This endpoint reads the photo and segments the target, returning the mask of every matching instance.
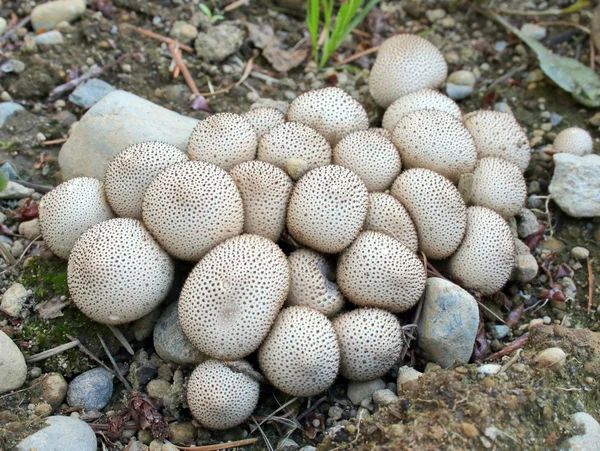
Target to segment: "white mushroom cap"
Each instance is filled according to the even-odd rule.
[[[454,182],[458,181],[461,174],[472,172],[476,164],[477,154],[474,140],[461,121],[447,113],[436,110],[418,110],[401,117],[393,131],[393,142],[399,150],[404,166],[408,168],[423,168],[433,170]]]
[[[178,306],[179,321],[184,333],[193,345],[203,353],[215,358],[233,360],[244,357],[256,350],[267,334],[287,296],[290,282],[290,271],[286,256],[276,244],[266,238],[255,235],[242,235],[228,240],[213,249],[194,267],[182,289]]]
[[[508,281],[514,266],[516,255],[514,239],[509,227],[503,218],[495,212],[486,208],[477,206],[468,208],[467,213],[467,225],[465,237],[461,245],[450,259],[448,267],[449,274],[459,280],[461,286],[477,290],[485,295],[494,293],[500,290]]]
[[[323,392],[333,384],[338,372],[340,353],[335,331],[331,323],[325,315],[307,307],[301,306],[294,306],[283,309],[279,314],[269,334],[259,349],[258,358],[261,370],[267,379],[277,388],[283,392],[294,396],[305,397],[313,396]]]
[[[526,170],[530,160],[530,146],[526,134],[515,118],[511,114],[503,112],[486,110],[479,110],[463,116],[464,124],[471,134],[474,140],[479,158],[488,157],[496,157],[503,158],[515,164],[520,168],[523,173]]]
[[[369,191],[383,191],[388,189],[401,170],[401,162],[399,153],[394,144],[380,133],[369,130],[360,130],[347,135],[333,148],[333,163],[347,168],[359,176]]]
[[[288,231],[292,237],[301,243],[318,251],[326,253],[338,253],[350,245],[360,231],[365,218],[368,206],[368,192],[364,184],[356,174],[340,166],[330,165],[316,168],[309,172],[298,181],[292,193],[288,207],[287,220]]]
[[[391,195],[384,193],[369,193],[369,207],[363,228],[365,230],[370,230],[385,233],[391,236],[403,244],[413,252],[417,252],[418,248],[418,236],[413,222],[410,216],[402,204],[395,198]]]
[[[114,217],[113,213],[105,196],[103,183],[96,179],[85,177],[79,177],[64,182],[43,196],[39,206],[39,219],[40,227],[45,243],[54,254],[63,259],[68,259],[71,249],[81,234],[94,225]]]
[[[378,51],[376,59],[370,73],[369,82],[370,92],[376,103],[385,109],[397,99],[408,93],[426,88],[436,88],[442,85],[446,79],[448,70],[446,62],[442,54],[435,46],[425,39],[416,35],[408,34],[399,34],[388,39],[382,43]]]
[[[251,123],[241,115],[230,113],[217,113],[199,122],[194,128],[190,136],[187,147],[187,152],[190,159],[214,164],[228,171],[236,165],[244,161],[254,160],[256,154],[257,144],[257,135]]]
[[[420,110],[436,110],[445,112],[451,115],[457,119],[462,121],[462,113],[458,105],[450,98],[433,89],[426,88],[408,93],[394,101],[387,109],[384,114],[382,121],[382,127],[392,133],[399,119],[405,115]]]
[[[385,138],[391,141],[392,137],[392,135],[391,131],[381,127],[372,127],[367,130],[378,133]]]
[[[289,171],[292,178],[298,179],[307,171],[316,167],[331,164],[331,147],[325,138],[312,128],[301,123],[293,122],[288,122],[277,126],[259,140],[257,159],[270,163],[288,172],[290,160],[300,160],[305,163],[300,171]]]
[[[456,188],[449,180],[433,171],[419,168],[405,171],[396,180],[389,192],[400,201],[410,214],[418,234],[420,250],[424,252],[430,259],[443,259],[449,257],[458,247],[462,240],[466,226],[466,207],[460,194]]]
[[[288,201],[293,187],[293,183],[288,175],[280,169],[268,163],[260,161],[250,161],[241,163],[233,168],[229,174],[235,182],[242,197],[244,208],[244,233],[254,234],[263,236],[277,242],[284,228]]]
[[[360,234],[354,242],[340,257],[337,268],[337,281],[342,292],[352,303],[362,307],[377,307],[393,312],[403,312],[414,306],[418,301],[425,287],[426,275],[422,262],[417,258],[415,254],[398,241],[386,234],[372,231],[367,231]]]
[[[473,180],[471,202],[472,204],[485,207],[493,210],[506,218],[513,216],[519,213],[526,202],[527,196],[527,189],[526,182],[518,166],[501,158],[493,158],[489,157],[480,159],[473,174]]]
[[[333,325],[336,332],[340,349],[340,374],[349,380],[360,381],[370,381],[384,375],[396,362],[400,356],[403,343],[403,337],[400,323],[394,314],[381,309],[369,308],[359,308],[341,315],[333,319]]]
[[[156,239],[170,254],[179,259],[191,261],[197,261],[214,246],[227,239],[243,232],[244,218],[242,198],[232,178],[223,170],[215,165],[197,161],[189,161],[169,166],[159,173],[151,183],[146,191],[143,203],[143,220]]]
[[[557,135],[553,143],[554,151],[574,154],[580,156],[592,153],[593,149],[593,140],[589,133],[584,129],[577,127],[572,127],[563,130]]]
[[[308,125],[316,130],[327,139],[331,146],[335,146],[344,136],[354,131],[367,129],[369,125],[368,116],[362,105],[342,89],[335,87],[329,87],[306,92],[302,94],[293,100],[286,114],[286,120],[293,122],[298,122]]]
[[[123,324],[139,319],[158,307],[169,291],[174,275],[174,266],[169,256],[155,241],[140,221],[129,218],[116,218],[97,224],[83,233],[73,248],[69,258],[67,274],[69,292],[74,303],[83,313],[94,321],[106,324]]]
[[[291,306],[300,305],[309,307],[328,316],[332,316],[342,308],[344,300],[336,283],[329,280],[328,275],[333,272],[334,268],[324,256],[310,249],[304,248],[291,253],[288,258],[291,270],[291,283],[286,305]]]
[[[224,362],[210,360],[199,364],[189,377],[187,388],[187,401],[193,417],[204,427],[215,430],[222,430],[231,428],[241,423],[251,415],[258,404],[260,384],[248,375],[242,372],[236,372]],[[250,365],[245,362],[241,361],[232,363]]]
[[[187,156],[175,146],[163,142],[149,141],[132,144],[117,155],[108,165],[105,176],[105,188],[106,196],[114,212],[119,216],[142,219],[142,205],[144,194],[149,184],[162,169],[173,164],[187,161]]]
[[[252,109],[242,115],[253,127],[256,133],[259,138],[270,131],[278,125],[283,124],[285,120],[283,112],[275,108],[269,107],[260,107],[258,108]]]

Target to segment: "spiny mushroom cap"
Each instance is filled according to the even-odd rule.
[[[368,191],[364,184],[356,174],[340,166],[330,165],[316,168],[309,172],[298,181],[292,193],[288,207],[287,220],[287,229],[291,236],[301,243],[318,251],[326,253],[338,253],[350,245],[360,231],[368,208]]]
[[[300,305],[309,307],[328,316],[332,316],[342,308],[344,300],[336,283],[329,280],[328,276],[335,270],[328,260],[321,254],[306,248],[291,253],[288,258],[291,270],[291,283],[286,305],[291,306]]]
[[[170,254],[179,259],[191,261],[197,261],[214,246],[227,239],[242,233],[244,222],[244,216],[242,199],[234,181],[224,170],[212,164],[196,161],[189,161],[167,167],[156,176],[146,191],[143,203],[143,221],[157,240]]]
[[[256,154],[257,144],[257,135],[251,123],[241,115],[230,113],[217,113],[199,122],[194,128],[188,141],[187,150],[190,159],[214,164],[228,171],[236,165],[244,161],[254,160]]]
[[[349,380],[358,381],[369,381],[384,375],[396,362],[400,356],[403,343],[403,337],[400,323],[394,314],[381,309],[369,308],[360,308],[341,315],[332,320],[340,348],[340,374]]]
[[[475,143],[470,134],[460,121],[446,112],[434,110],[418,110],[403,116],[399,119],[393,133],[393,142],[399,150],[404,166],[408,168],[426,168],[434,171],[453,181],[457,181],[461,174],[472,172],[475,166],[477,158]]]
[[[283,392],[294,396],[305,397],[313,396],[323,392],[333,384],[338,372],[340,357],[340,353],[335,331],[331,323],[326,316],[310,308],[302,306],[294,306],[283,309],[279,314],[269,334],[261,346],[258,353],[258,360],[262,371],[266,378],[277,388]]]
[[[290,271],[286,256],[276,244],[266,238],[255,235],[242,235],[228,240],[211,250],[193,269],[184,285],[180,297],[178,308],[179,320],[184,333],[193,345],[203,353],[218,359],[235,360],[246,356],[256,350],[268,332],[287,296],[290,282]]]
[[[495,158],[490,157],[480,159],[473,174],[473,181],[471,203],[475,205],[482,206],[494,210],[502,216],[506,218],[514,216],[519,213],[524,205],[527,198],[527,189],[526,182],[518,166],[501,158]]]
[[[408,34],[399,34],[388,39],[382,43],[378,51],[376,59],[370,73],[369,84],[371,94],[377,104],[385,108],[402,96],[411,92],[427,88],[436,88],[442,85],[446,79],[448,70],[446,62],[442,54],[435,46],[425,39],[416,35]]]
[[[508,225],[500,215],[493,211],[484,207],[475,206],[467,209],[467,225],[465,237],[461,245],[449,260],[448,269],[450,275],[459,280],[462,286],[480,291],[483,295],[492,294],[500,290],[508,281],[514,266],[516,255],[514,240],[513,236]]]
[[[406,94],[394,101],[387,109],[384,114],[382,121],[382,127],[392,133],[399,119],[408,114],[420,110],[436,110],[445,112],[453,116],[458,120],[462,120],[462,114],[458,105],[450,98],[433,89],[426,88]]]
[[[479,158],[488,157],[496,157],[503,158],[517,165],[523,173],[527,168],[530,160],[530,146],[526,134],[515,118],[511,114],[497,111],[481,110],[464,115],[464,124],[473,137]]]
[[[430,259],[443,259],[449,257],[459,246],[463,238],[466,226],[466,207],[460,194],[456,188],[449,180],[433,171],[425,169],[418,168],[405,171],[396,179],[390,191],[393,196],[400,201],[410,214],[418,234],[420,250],[424,252]]]
[[[422,262],[417,258],[415,254],[398,241],[386,234],[372,231],[367,231],[360,234],[351,246],[343,253],[338,262],[337,271],[337,281],[342,292],[352,303],[362,307],[377,307],[393,312],[403,312],[414,306],[418,301],[425,287],[426,275]]]
[[[234,180],[242,197],[244,209],[244,233],[254,234],[263,236],[275,242],[278,240],[285,226],[286,211],[288,202],[293,186],[293,182],[287,174],[277,167],[263,161],[250,161],[239,164],[232,169],[229,174]]]
[[[384,193],[369,193],[369,206],[363,229],[381,232],[391,236],[403,244],[413,252],[417,252],[418,248],[418,236],[413,222],[410,216],[402,204],[395,198],[391,195]]]
[[[367,129],[369,125],[367,113],[360,103],[340,88],[334,87],[328,87],[320,89],[309,91],[297,97],[291,104],[286,114],[287,121],[303,123],[317,130],[333,147],[346,135],[354,131]]]
[[[270,107],[261,107],[259,108],[252,109],[242,115],[252,126],[259,138],[270,131],[277,126],[284,123],[284,114],[278,109]]]
[[[384,128],[378,127],[372,127],[367,130],[377,133],[378,133],[385,138],[391,141],[392,137],[392,132]]]
[[[149,141],[130,145],[115,157],[108,165],[105,176],[105,188],[106,196],[114,212],[119,216],[142,219],[142,205],[144,194],[149,184],[160,171],[170,165],[187,161],[187,156],[175,146],[163,142]]]
[[[290,160],[301,160],[306,163],[301,171],[291,171],[290,175],[295,179],[300,178],[306,172],[316,167],[330,164],[332,157],[331,147],[325,138],[312,128],[301,123],[293,122],[288,122],[277,126],[259,140],[257,159],[270,163],[288,172]]]
[[[333,163],[347,168],[359,176],[369,191],[383,191],[388,189],[401,170],[401,162],[399,153],[394,144],[379,133],[371,130],[360,130],[347,135],[333,148]]]
[[[571,153],[580,156],[592,153],[593,149],[593,140],[589,133],[585,130],[578,127],[572,127],[562,130],[556,137],[553,143],[553,148],[558,152]]]
[[[49,249],[60,258],[67,259],[75,243],[82,233],[91,227],[103,221],[113,218],[114,215],[105,196],[103,183],[97,179],[85,177],[79,177],[67,181],[59,185],[51,191],[44,195],[39,205],[39,219],[41,232],[45,242]]]
[[[194,418],[205,427],[214,430],[222,430],[231,428],[240,424],[250,416],[258,403],[260,384],[248,375],[242,372],[235,372],[224,362],[213,360],[209,360],[198,365],[189,378],[187,388],[187,399],[190,410]],[[236,364],[241,363],[249,365],[245,362],[231,362]]]
[[[69,258],[67,274],[69,291],[75,305],[87,316],[97,322],[107,324],[123,324],[139,319],[158,307],[169,291],[174,275],[174,267],[171,259],[152,237],[140,221],[129,218],[115,218],[98,224],[83,233],[73,248]]]

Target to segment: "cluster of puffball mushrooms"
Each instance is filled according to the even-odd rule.
[[[428,274],[420,257],[443,262],[444,273],[465,288],[486,295],[501,290],[513,272],[518,252],[507,219],[519,213],[528,195],[523,174],[529,163],[530,149],[526,134],[511,114],[483,110],[464,115],[454,101],[435,90],[447,79],[447,65],[441,53],[425,39],[412,35],[398,35],[382,43],[370,77],[370,91],[377,104],[386,109],[381,128],[370,128],[368,114],[358,101],[336,86],[307,92],[296,97],[285,114],[273,108],[256,108],[244,114],[217,113],[199,122],[190,136],[186,152],[163,142],[140,142],[127,147],[109,163],[104,181],[82,177],[68,180],[44,196],[40,204],[40,223],[45,243],[58,256],[68,260],[68,287],[74,304],[93,321],[116,325],[135,321],[159,307],[171,288],[176,270],[174,259],[194,263],[178,299],[178,320],[187,339],[207,357],[190,375],[187,398],[193,416],[206,428],[226,429],[245,421],[257,405],[260,385],[245,357],[255,352],[264,379],[283,392],[301,398],[325,392],[339,375],[358,382],[383,376],[398,360],[403,348],[403,331],[397,315],[414,307],[423,295]],[[297,247],[280,246],[283,235]]]

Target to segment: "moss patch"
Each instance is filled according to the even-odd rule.
[[[54,297],[61,296],[68,296],[67,275],[67,262],[63,260],[45,260],[39,257],[33,257],[27,261],[23,268],[19,281],[28,289],[34,292],[34,299],[36,304]]]

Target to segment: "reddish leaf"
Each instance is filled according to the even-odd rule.
[[[490,91],[483,97],[481,105],[481,109],[490,109],[495,102],[496,98],[496,92],[494,91]]]
[[[525,238],[524,243],[528,246],[530,250],[533,250],[537,245],[543,238],[545,231],[545,226],[542,221],[538,221],[539,226],[537,231]]]
[[[559,279],[564,277],[568,277],[573,271],[567,264],[563,263],[557,268],[554,279]]]
[[[139,393],[132,396],[130,403],[130,414],[132,418],[141,430],[149,430],[154,438],[159,439],[163,439],[169,436],[168,426],[157,409],[153,405],[150,397],[144,394]]]
[[[199,110],[209,112],[211,112],[210,108],[207,102],[205,97],[200,95],[195,98],[192,103],[191,108],[194,110]]]
[[[13,237],[18,236],[12,232],[6,225],[2,224],[0,224],[0,233],[5,235]]]
[[[483,361],[490,352],[489,345],[486,338],[484,324],[481,322],[476,336],[473,352],[473,359],[477,362]]]
[[[107,418],[108,422],[108,427],[107,434],[112,437],[119,437],[123,431],[123,427],[125,422],[125,418],[121,415],[117,414],[113,414]]]
[[[528,339],[529,335],[529,331],[523,335],[512,342],[503,349],[489,356],[487,360],[494,360],[502,357],[509,354],[523,346]]]
[[[524,310],[524,306],[525,305],[521,304],[510,312],[506,321],[506,325],[510,328],[512,328],[517,325],[520,320]]]
[[[544,290],[540,293],[539,297],[543,299],[547,299],[556,302],[565,302],[566,298],[562,292],[560,288],[556,287],[549,289]]]

